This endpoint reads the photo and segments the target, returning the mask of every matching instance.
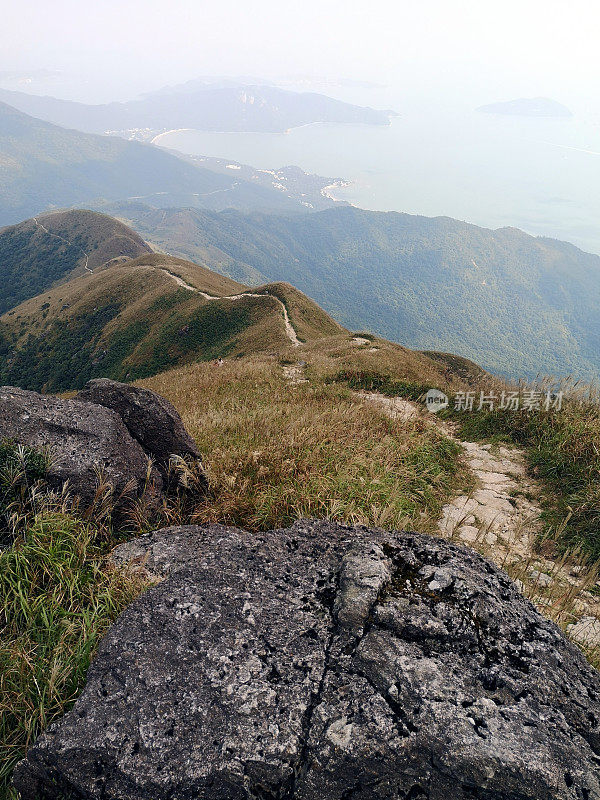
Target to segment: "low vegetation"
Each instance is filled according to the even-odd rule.
[[[420,420],[401,422],[388,419],[382,412],[357,401],[346,387],[318,380],[296,385],[285,382],[277,360],[248,359],[230,362],[219,368],[209,364],[198,364],[151,378],[142,383],[172,401],[205,455],[214,497],[197,507],[192,518],[199,522],[221,522],[259,531],[284,526],[301,517],[328,517],[345,522],[433,531],[442,503],[466,478],[458,460],[458,446]]]
[[[422,399],[430,387],[426,384],[395,379],[389,375],[382,374],[374,371],[352,370],[341,370],[328,381],[346,383],[351,389],[378,392],[390,397],[399,397],[416,401]]]

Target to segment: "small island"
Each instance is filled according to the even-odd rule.
[[[564,118],[573,116],[572,112],[564,105],[554,100],[543,97],[535,98],[524,98],[503,102],[499,102],[480,106],[476,110],[483,113],[518,116],[556,118],[559,117]]]

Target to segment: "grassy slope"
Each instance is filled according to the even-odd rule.
[[[37,222],[31,220],[0,230],[0,314],[47,289],[58,281],[84,273],[86,264],[92,270],[115,258],[122,257],[133,258],[151,251],[150,247],[131,229],[114,219],[105,215],[89,211],[74,210],[43,215]]]
[[[139,232],[167,249],[195,258],[202,256],[209,266],[244,280],[287,280],[312,297],[341,323],[354,328],[366,326],[384,336],[421,349],[455,352],[495,372],[533,378],[537,373],[597,375],[600,368],[600,330],[596,311],[600,303],[600,258],[583,252],[568,243],[532,237],[512,227],[493,231],[447,218],[427,218],[404,214],[371,212],[353,208],[338,208],[296,218],[177,210],[157,212],[122,206],[118,210]]]
[[[353,346],[347,333],[301,347],[300,356],[307,364],[308,383],[293,385],[285,380],[281,361],[260,356],[228,362],[222,367],[197,363],[144,380],[141,384],[164,395],[176,405],[186,425],[199,442],[214,488],[214,496],[195,509],[195,521],[217,521],[259,530],[285,525],[302,516],[328,516],[340,520],[392,527],[409,527],[433,531],[442,504],[453,488],[467,483],[456,445],[420,420],[402,421],[388,419],[380,410],[359,402],[344,384],[328,382],[340,370],[374,366],[374,355]],[[417,374],[441,381],[442,377],[432,361],[383,342],[376,364],[408,379]]]
[[[280,285],[261,288],[265,296],[228,299],[226,295],[244,293],[245,287],[206,269],[172,257],[150,254],[124,264],[113,265],[94,274],[74,279],[22,304],[0,318],[0,381],[40,390],[59,391],[81,387],[89,378],[102,376],[128,380],[152,375],[179,364],[222,357],[240,356],[255,352],[288,350],[291,344],[284,326],[283,310],[276,294],[288,305],[292,324],[297,322],[299,335],[308,341],[344,330],[309,300],[291,287]],[[178,275],[184,282],[220,299],[210,300],[177,284],[172,275]]]

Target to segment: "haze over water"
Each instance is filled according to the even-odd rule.
[[[160,144],[189,154],[230,159],[268,170],[294,163],[306,171],[351,181],[351,186],[334,190],[335,196],[367,209],[450,216],[487,227],[517,226],[533,234],[567,240],[590,252],[600,253],[600,125],[597,113],[570,104],[574,117],[550,119],[483,114],[475,111],[476,101],[463,98],[404,96],[399,88],[375,89],[345,89],[310,86],[311,90],[321,91],[347,101],[379,108],[392,108],[399,113],[390,126],[314,125],[293,129],[287,134],[176,132],[161,137]],[[493,95],[479,99],[481,103],[513,98]]]

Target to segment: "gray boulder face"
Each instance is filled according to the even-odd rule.
[[[176,455],[193,461],[200,465],[201,455],[194,441],[185,428],[177,411],[166,399],[149,390],[102,378],[89,381],[75,399],[101,405],[114,411],[122,420],[132,437],[137,440],[144,450],[155,459],[156,464],[165,482],[168,477],[170,456]]]
[[[48,480],[59,491],[67,480],[71,494],[80,497],[85,507],[93,501],[98,484],[100,470],[113,487],[115,497],[121,508],[131,498],[144,493],[151,508],[158,500],[162,487],[162,479],[156,470],[152,469],[148,483],[148,458],[140,446],[130,435],[118,415],[101,406],[43,395],[13,387],[0,387],[0,441],[8,438],[36,449],[48,448],[52,456],[52,465]]]
[[[600,676],[554,625],[540,616],[504,573],[473,552],[431,537],[338,526],[327,522],[301,522],[286,530],[255,534],[217,526],[170,528],[150,534],[116,549],[117,562],[136,560],[164,579],[133,603],[108,632],[90,669],[86,688],[71,712],[41,736],[17,768],[14,780],[23,800],[65,797],[113,800],[469,800],[598,800],[600,796]]]

